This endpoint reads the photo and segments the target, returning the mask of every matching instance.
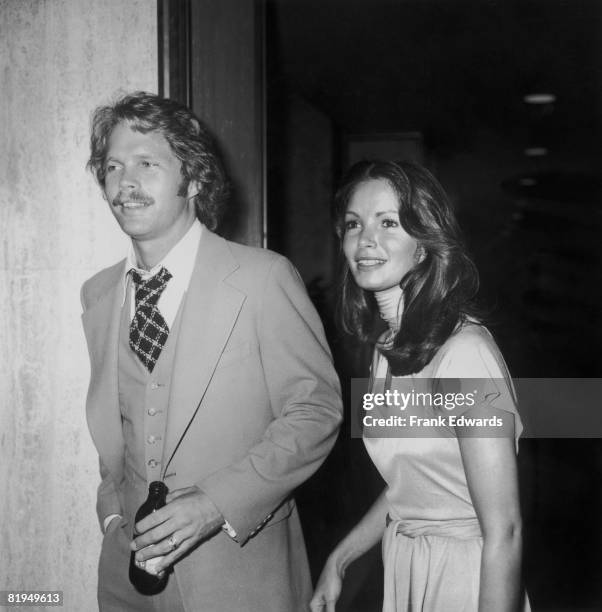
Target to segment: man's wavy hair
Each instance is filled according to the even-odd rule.
[[[166,139],[173,153],[181,161],[181,170],[184,182],[178,195],[185,195],[188,184],[193,180],[198,184],[199,193],[193,198],[198,219],[212,230],[216,229],[229,193],[229,187],[224,168],[214,141],[207,127],[186,107],[175,101],[145,92],[135,92],[121,97],[114,104],[98,107],[93,113],[91,131],[91,152],[87,167],[92,171],[101,187],[104,188],[106,175],[106,155],[110,136],[114,128],[121,123],[125,123],[132,129],[141,133],[158,132]]]
[[[385,346],[377,342],[379,331],[382,331],[376,301],[372,292],[361,289],[355,281],[347,262],[343,262],[342,280],[339,289],[338,317],[344,331],[366,342],[376,344],[388,361],[393,375],[400,376],[419,372],[430,362],[439,348],[454,332],[458,324],[464,322],[468,316],[475,317],[477,312],[471,302],[478,289],[478,274],[475,266],[467,254],[451,204],[444,190],[429,171],[411,162],[361,161],[347,171],[335,196],[335,221],[337,233],[342,242],[345,232],[345,214],[350,201],[358,186],[370,180],[384,180],[391,186],[398,200],[400,222],[405,231],[418,242],[418,247],[425,256],[401,279],[400,286],[403,292],[403,312],[401,325],[392,342]]]

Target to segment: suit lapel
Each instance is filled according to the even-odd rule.
[[[112,268],[105,283],[95,292],[99,296],[96,303],[91,305],[82,315],[82,321],[89,348],[92,370],[87,402],[87,416],[89,428],[100,457],[119,483],[123,470],[123,438],[118,397],[118,348],[119,328],[122,300],[123,261]]]
[[[199,409],[204,395],[213,375],[216,365],[231,333],[245,298],[243,293],[224,281],[238,266],[225,240],[204,228],[197,255],[195,266],[184,302],[173,367],[164,452],[164,469],[167,473],[168,466],[189,425]]]

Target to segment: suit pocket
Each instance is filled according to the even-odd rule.
[[[251,346],[249,342],[244,342],[227,349],[222,353],[216,369],[227,367],[240,361],[249,356],[251,352]]]

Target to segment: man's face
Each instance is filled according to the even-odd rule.
[[[106,158],[106,175],[104,193],[112,211],[123,231],[138,243],[146,242],[162,251],[171,248],[185,232],[195,218],[194,204],[191,198],[197,191],[191,182],[186,189],[182,190],[184,180],[181,171],[181,162],[176,158],[164,136],[158,132],[143,133],[132,130],[127,123],[122,122],[114,128],[109,139]]]

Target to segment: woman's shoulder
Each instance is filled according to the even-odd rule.
[[[488,329],[477,321],[472,319],[468,319],[459,325],[454,332],[441,347],[435,356],[436,366],[436,376],[443,377],[490,378],[504,378],[508,375],[506,365],[497,344]]]
[[[462,324],[441,348],[437,356],[438,360],[435,377],[442,379],[460,379],[470,387],[474,384],[479,391],[479,397],[483,398],[486,404],[496,409],[514,414],[514,432],[517,441],[523,429],[517,407],[517,399],[512,380],[504,359],[493,337],[487,328],[477,322],[469,320]]]
[[[497,345],[492,335],[485,325],[474,319],[468,318],[457,325],[456,329],[442,345],[440,350],[457,352],[473,350],[477,348],[495,348],[497,351]]]

